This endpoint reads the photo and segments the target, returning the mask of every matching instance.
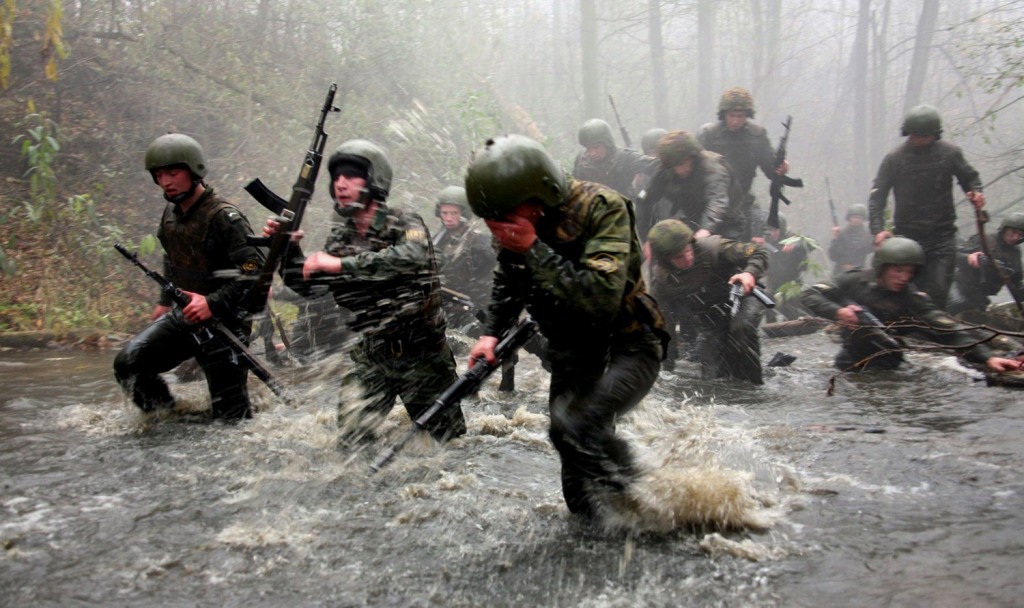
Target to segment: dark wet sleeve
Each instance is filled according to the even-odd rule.
[[[816,315],[832,321],[836,320],[837,312],[843,307],[839,303],[844,297],[842,290],[836,283],[823,282],[805,287],[800,296],[801,303]]]
[[[751,274],[759,281],[766,275],[769,266],[770,254],[766,248],[754,243],[744,243],[723,239],[721,244],[720,255],[724,261],[731,265]]]
[[[712,233],[717,234],[730,209],[730,189],[732,178],[726,167],[720,165],[708,171],[705,178],[705,207],[700,222],[700,228],[705,229]]]
[[[993,349],[983,342],[991,336],[992,332],[971,329],[961,324],[944,311],[940,310],[925,293],[917,293],[911,299],[912,313],[914,317],[923,320],[926,327],[916,328],[913,332],[934,342],[957,349],[959,355],[974,363],[984,364],[987,359],[996,355]]]
[[[869,228],[872,235],[877,234],[885,229],[885,213],[889,194],[893,186],[894,164],[891,153],[883,159],[873,183],[868,202],[869,212]]]
[[[952,156],[953,172],[957,179],[960,186],[965,193],[970,191],[979,192],[983,192],[983,185],[978,172],[965,158],[962,150],[958,147],[953,150]]]
[[[488,307],[488,313],[485,334],[490,336],[501,337],[516,323],[524,307],[526,294],[524,286],[512,280],[513,265],[523,265],[523,259],[521,255],[502,250],[497,259],[498,263],[493,275],[491,301]]]
[[[227,283],[214,292],[206,296],[210,309],[214,316],[228,318],[234,315],[242,299],[256,280],[264,264],[265,256],[261,248],[249,244],[248,239],[253,233],[250,224],[243,214],[235,209],[229,208],[218,212],[214,219],[214,224],[219,236],[217,247],[227,252],[229,268],[217,269],[229,272],[237,272],[237,278]]]
[[[775,152],[772,147],[766,131],[757,138],[755,145],[758,164],[764,175],[771,181],[775,176]]]

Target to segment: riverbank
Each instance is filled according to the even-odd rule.
[[[0,349],[30,350],[35,349],[68,350],[102,350],[116,348],[122,345],[130,336],[124,333],[96,328],[91,329],[86,328],[61,331],[18,331],[0,332]]]

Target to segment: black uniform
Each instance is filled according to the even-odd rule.
[[[840,231],[837,238],[831,241],[828,252],[829,257],[834,263],[833,274],[837,276],[845,272],[862,266],[866,258],[874,249],[873,236],[864,225],[857,226],[848,225]]]
[[[730,131],[723,121],[705,124],[698,135],[698,140],[706,150],[722,155],[733,170],[742,198],[740,207],[727,230],[721,232],[725,237],[748,242],[752,236],[761,236],[765,231],[764,214],[751,191],[753,180],[759,168],[770,181],[775,175],[774,154],[765,128],[747,119],[743,127],[735,131]]]
[[[980,262],[980,268],[971,267],[967,260],[969,254],[982,251],[978,235],[973,235],[957,251],[956,273],[947,311],[954,315],[968,311],[984,311],[990,303],[989,297],[999,292],[1005,284],[1001,275],[993,266],[991,261],[985,259]],[[1019,245],[1009,245],[998,235],[988,235],[988,250],[995,256],[996,260],[1009,280],[1010,287],[1019,299],[1024,299],[1024,288]]]
[[[175,203],[166,205],[158,232],[158,237],[164,249],[164,273],[167,279],[183,290],[205,295],[212,314],[247,344],[251,330],[251,323],[237,320],[236,309],[252,282],[236,279],[240,275],[256,275],[264,263],[264,257],[259,249],[248,244],[246,239],[253,234],[249,223],[238,209],[216,195],[208,186],[198,200],[184,214]],[[246,383],[247,369],[233,362],[230,349],[214,349],[210,343],[201,344],[195,339],[194,326],[186,322],[179,306],[174,307],[127,343],[115,358],[114,367],[117,380],[131,395],[135,404],[145,411],[173,406],[174,400],[160,375],[194,356],[203,369],[211,395],[212,410],[214,418],[237,419],[252,416]],[[159,305],[172,306],[169,294],[161,293]]]
[[[676,176],[673,168],[662,168],[652,177],[643,199],[639,204],[645,209],[639,231],[645,235],[656,222],[667,219],[678,219],[688,224],[694,231],[705,229],[714,234],[719,234],[742,223],[741,213],[742,192],[732,170],[723,157],[712,152],[703,151],[694,159],[692,171],[686,179]]]

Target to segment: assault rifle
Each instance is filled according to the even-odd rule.
[[[868,309],[858,304],[859,310],[855,312],[861,325],[866,327],[870,331],[876,346],[885,350],[898,350],[903,348],[903,345],[895,338],[886,332],[886,326]],[[845,307],[855,303],[847,299],[842,302]]]
[[[233,363],[247,368],[262,381],[279,397],[286,398],[284,388],[260,360],[249,352],[245,344],[228,328],[215,317],[195,326],[193,337],[199,345],[209,344],[230,350]],[[135,253],[130,252],[118,242],[114,244],[115,249],[140,269],[150,278],[160,285],[163,292],[167,293],[173,302],[183,308],[189,304],[191,297],[159,273],[148,268]]]
[[[783,175],[774,174],[771,179],[770,192],[771,199],[769,213],[766,223],[772,227],[778,228],[779,200],[790,206],[791,202],[783,192],[783,186],[802,187],[804,185],[802,180]],[[787,145],[793,116],[788,116],[783,123],[784,131],[774,156],[774,165],[776,169],[785,162],[787,153]]]
[[[825,179],[826,190],[827,189],[828,200],[833,226],[837,227],[840,226],[836,209],[833,199],[832,195],[829,180],[827,176]]]
[[[463,398],[476,392],[482,384],[500,365],[502,361],[510,357],[531,338],[538,328],[536,322],[527,317],[508,333],[494,349],[497,364],[490,364],[486,360],[476,359],[474,365],[454,383],[437,397],[432,406],[415,419],[414,423],[416,427],[425,428],[432,418],[441,411],[450,407],[456,407]],[[371,474],[378,472],[387,465],[418,431],[414,428],[395,445],[384,450],[370,466]]]
[[[272,237],[249,237],[250,245],[269,247],[265,262],[257,279],[242,300],[242,312],[246,314],[257,313],[265,307],[274,274],[282,260],[286,259],[292,233],[299,229],[305,209],[312,197],[327,138],[324,128],[326,117],[331,112],[341,111],[332,104],[338,87],[333,83],[329,89],[315,129],[313,141],[305,156],[297,180],[293,186],[291,198],[286,201],[274,193],[257,178],[247,184],[244,189],[258,202],[277,216],[280,223],[278,230]]]
[[[632,143],[631,138],[627,129],[622,122],[616,107],[613,97],[609,93],[608,98],[620,130],[620,131],[625,147],[632,148]]]
[[[740,282],[732,283],[730,290],[730,314],[733,318],[738,314],[744,293],[743,285]],[[751,293],[754,296],[767,308],[775,308],[775,303],[771,296],[759,286],[755,285]]]

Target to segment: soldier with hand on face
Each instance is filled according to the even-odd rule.
[[[289,259],[283,260],[281,272],[286,285],[301,295],[318,295],[320,286],[327,285],[338,306],[350,312],[349,327],[361,335],[349,353],[352,364],[342,383],[361,386],[365,403],[358,404],[339,403],[338,425],[344,442],[351,444],[374,436],[374,430],[400,397],[410,417],[415,419],[432,405],[435,398],[456,380],[455,361],[446,339],[444,315],[441,308],[440,282],[429,233],[421,218],[389,207],[386,202],[392,182],[392,167],[384,151],[371,141],[356,139],[343,142],[327,160],[335,215],[324,249],[307,257],[297,243],[289,248]],[[437,440],[444,441],[467,432],[461,407],[453,407],[434,417],[426,430]],[[278,222],[269,218],[262,232],[269,237],[278,230]]]
[[[867,215],[867,206],[858,203],[850,205],[847,212],[847,223],[846,227],[833,226],[832,231],[832,238],[828,252],[829,257],[834,263],[833,274],[837,276],[845,272],[862,266],[867,256],[874,251],[874,240],[866,225]]]
[[[925,250],[925,261],[914,281],[940,309],[945,308],[955,269],[957,242],[956,211],[952,194],[954,177],[975,209],[983,208],[985,201],[979,173],[967,162],[960,147],[940,138],[943,132],[941,118],[937,109],[928,105],[920,105],[911,109],[904,118],[901,132],[908,139],[884,157],[874,181],[869,198],[870,230],[874,235],[876,247],[894,234],[913,239]],[[885,211],[890,190],[894,193],[893,233],[885,228]]]
[[[491,139],[475,154],[466,174],[466,190],[473,212],[484,218],[500,249],[486,333],[471,350],[470,366],[480,357],[495,363],[494,348],[526,308],[548,341],[548,358],[552,366],[549,393],[550,437],[561,458],[563,495],[571,513],[593,517],[609,499],[623,496],[639,473],[628,443],[615,434],[615,419],[637,405],[655,382],[663,350],[663,320],[640,275],[642,253],[636,235],[631,203],[616,191],[596,183],[569,179],[539,142],[517,134]]]
[[[192,299],[184,308],[172,303],[169,293],[163,292],[152,314],[153,323],[126,344],[114,360],[115,378],[137,406],[145,412],[173,407],[174,399],[160,373],[165,372],[194,357],[204,372],[210,393],[213,418],[234,421],[253,416],[247,389],[247,369],[235,361],[231,350],[197,342],[194,335],[195,326],[216,317],[246,345],[252,330],[251,322],[240,320],[236,312],[251,283],[239,278],[245,276],[255,278],[264,263],[264,254],[246,241],[252,233],[249,223],[239,209],[216,194],[204,180],[208,170],[203,149],[195,139],[183,134],[173,133],[159,137],[150,144],[145,154],[145,168],[163,192],[166,202],[157,235],[164,250],[164,276]]]
[[[768,252],[761,245],[733,241],[717,235],[696,238],[691,228],[681,221],[669,218],[658,223],[648,233],[648,243],[653,263],[652,276],[652,293],[663,308],[670,333],[692,327],[697,329],[697,355],[704,379],[735,378],[763,385],[758,327],[765,311],[765,306],[750,295],[758,280],[764,277],[768,264]],[[730,296],[732,284],[742,284],[743,293],[738,310],[734,313]],[[672,369],[677,351],[673,349],[673,339],[666,362],[666,369]]]
[[[779,166],[775,167],[775,155],[765,129],[752,120],[755,114],[754,99],[749,91],[740,87],[733,87],[723,93],[719,101],[717,122],[704,124],[698,135],[698,140],[705,149],[723,156],[731,168],[742,194],[739,208],[730,221],[720,232],[723,236],[741,241],[764,242],[763,236],[765,232],[764,215],[751,190],[758,168],[770,181],[776,174],[783,175],[789,172],[789,164],[786,160]]]
[[[928,295],[918,290],[912,281],[925,264],[925,250],[913,240],[902,237],[891,237],[883,242],[874,255],[872,268],[846,272],[831,283],[821,283],[806,288],[802,295],[803,304],[820,317],[838,322],[843,326],[843,345],[834,363],[838,369],[893,369],[904,361],[900,336],[916,336],[929,341],[946,345],[971,362],[981,364],[996,372],[1017,370],[1020,362],[996,356],[993,350],[983,342],[985,332],[960,328],[955,320],[936,306]],[[864,310],[875,317],[886,329],[869,326],[861,317]]]

